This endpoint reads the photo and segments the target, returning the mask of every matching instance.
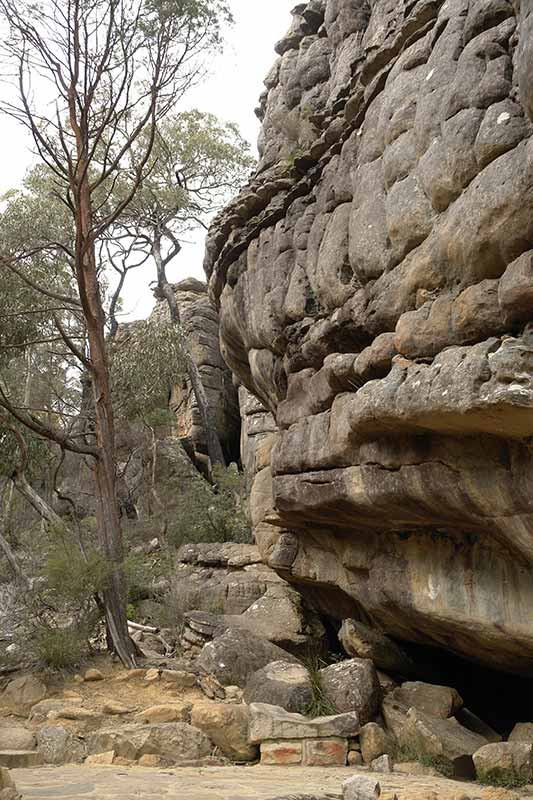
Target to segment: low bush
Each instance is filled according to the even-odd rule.
[[[83,631],[71,627],[62,629],[42,626],[36,629],[34,633],[33,646],[36,658],[46,666],[57,670],[71,668],[78,665],[88,650],[87,638]]]

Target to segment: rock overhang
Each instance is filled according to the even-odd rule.
[[[298,5],[291,30],[277,50],[281,57],[268,77],[262,104],[261,161],[257,177],[212,227],[205,258],[212,295],[220,306],[222,351],[232,370],[274,415],[279,428],[270,466],[257,476],[253,497],[257,541],[266,559],[289,558],[280,567],[312,597],[314,586],[325,610],[334,617],[337,593],[352,599],[392,635],[445,647],[509,670],[533,673],[533,619],[530,583],[533,558],[533,476],[529,444],[533,431],[533,340],[528,324],[533,316],[533,147],[529,69],[533,53],[530,3],[501,0],[420,0],[409,2],[330,0]]]

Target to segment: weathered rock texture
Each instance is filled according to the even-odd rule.
[[[218,335],[219,322],[217,312],[209,300],[206,284],[193,278],[188,278],[174,285],[184,333],[192,356],[198,367],[216,425],[216,430],[228,460],[238,460],[240,425],[237,390],[233,383],[231,373],[221,356]],[[178,436],[191,442],[197,453],[207,455],[207,443],[197,403],[188,378],[184,378],[182,382],[173,387],[170,399],[170,408],[176,415]],[[166,300],[158,302],[154,314],[166,313]]]
[[[206,262],[211,294],[220,307],[222,353],[235,374],[274,416],[278,429],[270,463],[257,474],[252,495],[256,538],[265,560],[307,591],[327,614],[341,619],[363,610],[388,635],[448,649],[503,669],[533,674],[533,462],[529,445],[533,432],[533,238],[533,6],[529,0],[314,0],[296,7],[290,32],[276,47],[280,56],[268,77],[258,113],[263,121],[260,168],[250,185],[215,222],[208,241]]]

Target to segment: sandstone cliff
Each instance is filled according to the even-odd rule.
[[[442,647],[503,669],[533,674],[533,403],[533,201],[533,0],[314,0],[296,6],[288,35],[276,46],[279,57],[268,77],[258,113],[263,120],[258,175],[212,227],[205,256],[211,294],[220,308],[222,353],[236,375],[274,416],[278,429],[269,467],[262,462],[252,490],[256,538],[264,558],[332,617],[362,615],[400,639]]]
[[[217,433],[228,461],[238,461],[240,428],[239,407],[237,390],[233,383],[231,373],[221,356],[218,335],[218,315],[208,298],[206,284],[193,278],[187,278],[174,286],[185,336],[192,356],[198,367],[210,406],[214,413]],[[169,406],[176,416],[178,437],[189,440],[197,454],[207,455],[207,443],[197,403],[188,378],[184,377],[182,382],[173,387]],[[160,301],[153,314],[167,313],[165,301]]]

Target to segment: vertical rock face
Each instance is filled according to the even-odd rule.
[[[205,257],[211,292],[220,308],[222,354],[238,378],[271,412],[279,429],[269,466],[261,462],[252,493],[256,538],[266,560],[303,589],[332,617],[355,616],[363,610],[390,635],[442,647],[503,669],[533,674],[533,340],[533,5],[531,0],[316,0],[296,6],[288,35],[276,46],[279,57],[268,77],[258,113],[263,120],[258,175],[212,226]]]
[[[218,333],[219,324],[217,312],[209,301],[206,284],[193,278],[187,278],[174,286],[180,311],[183,329],[193,358],[198,366],[210,406],[215,416],[216,429],[228,461],[238,459],[240,426],[237,390],[233,383],[231,373],[221,356]],[[184,378],[182,382],[174,386],[171,394],[170,408],[176,414],[178,437],[191,440],[196,453],[207,454],[207,446],[204,430],[197,404],[188,379]],[[155,313],[160,313],[164,306],[162,300]]]

